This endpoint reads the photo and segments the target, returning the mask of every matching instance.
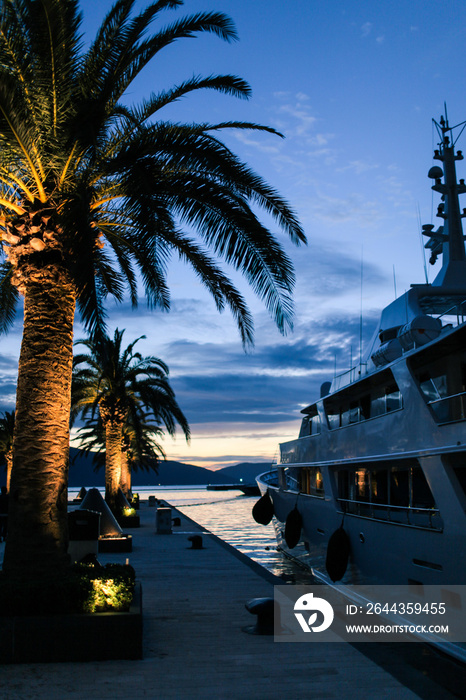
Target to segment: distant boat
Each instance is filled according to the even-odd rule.
[[[464,179],[457,182],[455,162],[463,159],[461,151],[455,152],[454,130],[443,117],[435,124],[441,141],[433,157],[442,164],[429,170],[433,190],[442,196],[437,215],[442,221],[436,232],[431,224],[422,227],[433,262],[442,254],[442,267],[432,284],[415,284],[383,310],[369,349],[358,365],[321,386],[321,397],[305,408],[299,438],[280,445],[280,455],[274,470],[256,477],[262,494],[268,494],[273,504],[274,522],[279,549],[310,567],[316,579],[344,590],[346,585],[367,584],[415,586],[422,591],[424,586],[440,585],[447,596],[450,586],[466,585],[466,258],[461,213],[458,196],[466,192]],[[466,661],[466,647],[447,643],[448,652]],[[255,513],[269,512],[267,497]],[[458,125],[462,133],[465,122]]]
[[[260,495],[260,490],[258,484],[222,484],[209,484],[207,486],[207,490],[219,491],[236,490],[241,490],[244,494],[249,496]]]

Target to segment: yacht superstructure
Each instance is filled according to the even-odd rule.
[[[258,477],[259,488],[273,504],[274,521],[279,547],[311,568],[321,582],[349,584],[466,584],[466,258],[462,222],[466,210],[460,210],[459,196],[466,192],[465,180],[457,180],[455,164],[463,158],[461,151],[455,151],[455,134],[461,133],[466,123],[450,128],[446,117],[435,123],[441,141],[433,156],[438,163],[428,171],[435,191],[442,197],[437,212],[442,224],[435,230],[431,224],[422,227],[433,262],[442,255],[442,267],[432,284],[416,284],[384,309],[369,349],[358,366],[322,385],[321,396],[302,411],[303,417],[298,438],[280,445],[280,457],[273,472]],[[340,533],[337,544],[331,538],[336,531]]]

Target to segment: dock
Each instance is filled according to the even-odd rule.
[[[128,530],[133,536],[133,552],[129,554],[98,554],[100,563],[129,561],[142,584],[144,620],[144,659],[134,661],[5,665],[0,669],[2,700],[50,699],[156,698],[162,700],[244,700],[281,700],[285,698],[323,700],[358,698],[377,700],[451,699],[463,696],[466,680],[465,668],[419,644],[362,644],[358,647],[347,643],[307,644],[274,643],[273,636],[249,635],[243,629],[254,624],[255,618],[245,609],[245,603],[253,598],[273,596],[273,585],[284,585],[281,580],[174,509],[171,514],[181,520],[168,535],[156,534],[156,509],[142,501],[140,511],[141,527]],[[202,536],[202,549],[192,548],[192,535]]]

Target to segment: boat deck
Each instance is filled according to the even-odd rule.
[[[144,619],[144,659],[139,661],[13,665],[2,667],[2,699],[7,700],[32,698],[61,699],[142,697],[185,700],[201,699],[230,700],[246,697],[261,700],[292,698],[335,699],[363,697],[367,700],[406,700],[462,697],[466,683],[466,669],[418,644],[363,644],[358,647],[346,643],[316,644],[294,644],[274,643],[273,637],[246,634],[242,629],[256,622],[244,607],[251,598],[273,596],[273,585],[283,582],[173,509],[172,515],[180,515],[181,525],[173,528],[173,535],[157,535],[155,531],[155,509],[141,502],[141,528],[130,530],[133,537],[133,553],[99,554],[100,563],[129,559],[142,583]],[[187,538],[194,534],[202,534],[204,549],[194,550]]]

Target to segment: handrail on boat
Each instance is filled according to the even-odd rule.
[[[360,379],[368,373],[368,362],[361,362],[338,374],[334,374],[332,391],[335,391],[352,384]],[[466,304],[466,298],[458,304],[454,305],[436,317],[439,320],[446,316],[456,316],[456,326],[462,325],[465,321],[465,310],[460,311]],[[402,347],[402,354],[405,354],[406,350]],[[446,328],[448,324],[443,327]]]
[[[464,315],[463,311],[461,314],[457,311],[460,309],[466,304],[466,299],[456,305],[454,305],[444,312],[437,317],[440,320],[444,316],[452,315],[456,315],[458,325],[464,322]],[[460,315],[462,320],[460,321]]]
[[[359,506],[357,514],[362,515],[360,506],[363,506],[367,510],[371,511],[374,509],[383,509],[387,512],[388,520],[391,521],[391,511],[397,511],[406,514],[406,521],[408,525],[419,526],[419,523],[412,522],[410,516],[417,514],[423,515],[424,514],[429,516],[429,524],[432,529],[440,529],[437,523],[432,523],[432,517],[441,515],[439,509],[435,508],[427,508],[412,506],[400,506],[389,504],[377,503],[366,501],[360,501],[338,497],[338,501],[342,504],[349,504]],[[349,512],[345,507],[344,508],[344,512]],[[375,518],[378,516],[374,515],[370,516]],[[394,522],[399,522],[396,519]]]
[[[466,391],[465,391],[428,401],[427,405],[431,407],[439,422],[443,424],[464,420],[466,417],[466,405],[465,403]],[[446,410],[450,415],[442,417],[438,409],[442,409],[446,405]],[[456,403],[447,404],[444,402],[452,402],[455,398],[460,400]]]

